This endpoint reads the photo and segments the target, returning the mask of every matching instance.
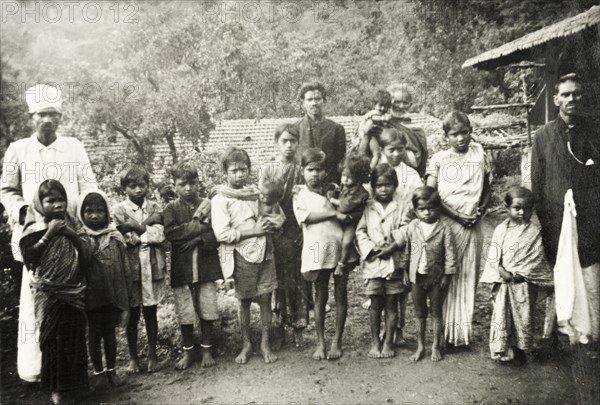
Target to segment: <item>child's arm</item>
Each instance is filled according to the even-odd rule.
[[[399,228],[394,230],[392,230],[392,238],[398,249],[403,248],[409,241],[408,225],[404,225]]]
[[[378,142],[376,137],[371,135],[369,141],[369,148],[371,152],[372,156],[371,162],[370,165],[371,169],[374,169],[377,165],[380,159],[380,147],[379,142]]]
[[[371,239],[368,234],[367,220],[367,216],[365,211],[359,221],[356,229],[355,238],[356,245],[360,255],[361,259],[365,261],[371,261],[380,250],[377,246]]]
[[[184,243],[210,230],[208,225],[200,223],[200,221],[195,219],[189,222],[181,223],[177,220],[174,207],[170,204],[165,207],[163,215],[165,236],[168,241],[172,243]]]
[[[61,230],[62,234],[67,237],[71,240],[78,251],[82,262],[87,262],[90,260],[92,252],[89,244],[88,239],[83,237],[70,227],[66,225]]]
[[[457,273],[458,267],[455,243],[453,235],[450,230],[446,227],[444,227],[444,269],[444,274],[441,281],[440,286],[444,289],[448,284],[449,280],[449,276]]]
[[[273,224],[273,225],[276,229],[280,229],[283,225],[285,221],[286,217],[282,210],[281,209],[279,204],[275,203],[273,207],[273,211],[272,214],[274,214],[267,219]]]
[[[140,237],[141,242],[150,245],[157,245],[162,243],[165,241],[165,237],[163,221],[163,216],[159,209],[158,204],[148,202],[148,206],[150,214],[142,223],[143,226],[145,226],[145,231]]]

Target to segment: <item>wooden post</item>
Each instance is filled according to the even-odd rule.
[[[545,60],[544,79],[546,87],[545,123],[546,123],[556,118],[556,107],[553,100],[555,83],[558,81],[558,71],[560,51],[556,44],[548,43],[548,44],[545,50]]]

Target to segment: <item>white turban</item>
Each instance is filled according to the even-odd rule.
[[[56,87],[43,84],[36,84],[36,85],[28,89],[25,94],[25,98],[29,109],[29,113],[32,114],[42,112],[56,111],[62,115],[62,95],[60,89]]]

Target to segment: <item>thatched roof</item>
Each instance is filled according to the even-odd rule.
[[[472,58],[468,59],[461,68],[472,67],[489,70],[507,64],[530,59],[535,49],[553,40],[558,40],[596,26],[600,23],[600,6],[594,6],[585,12],[566,19],[552,25],[548,26]]]

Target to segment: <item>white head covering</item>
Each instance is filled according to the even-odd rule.
[[[42,112],[55,111],[62,114],[62,94],[60,89],[56,87],[43,84],[37,84],[27,90],[25,94],[26,102],[29,108],[29,113],[32,114]]]

